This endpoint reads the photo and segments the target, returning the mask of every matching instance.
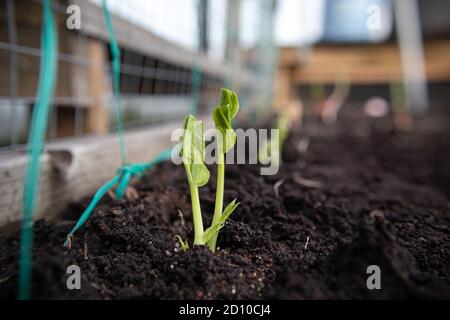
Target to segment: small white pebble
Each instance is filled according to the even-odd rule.
[[[306,241],[306,242],[304,246],[304,250],[307,250],[309,242],[310,237],[308,235]]]

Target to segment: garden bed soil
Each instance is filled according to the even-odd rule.
[[[283,155],[284,163],[276,176],[260,176],[258,165],[226,165],[225,203],[237,198],[241,203],[220,233],[218,243],[219,249],[214,255],[204,247],[195,247],[183,253],[175,236],[179,235],[191,244],[193,239],[189,191],[183,167],[167,162],[160,164],[137,183],[138,199],[114,202],[107,197],[96,209],[85,227],[75,234],[70,251],[63,247],[63,240],[81,211],[74,206],[60,222],[52,223],[41,220],[35,223],[33,278],[32,298],[160,299],[315,299],[450,298],[450,131],[448,118],[444,116],[421,118],[409,134],[392,129],[392,119],[371,120],[358,113],[352,113],[331,126],[321,125],[309,118],[301,130],[294,130],[287,139]],[[15,298],[17,283],[19,232],[11,236],[0,237],[0,298]],[[215,169],[211,168],[212,174],[209,184],[200,190],[205,226],[209,224],[215,201]],[[66,267],[72,264],[80,265],[82,277],[82,290],[68,290],[66,286]],[[367,290],[368,265],[378,265],[381,270],[381,290]],[[297,147],[301,137],[309,139],[309,150],[302,155]]]

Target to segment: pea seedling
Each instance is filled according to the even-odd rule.
[[[235,199],[223,209],[224,178],[225,168],[225,153],[229,151],[235,144],[236,140],[236,135],[231,126],[231,122],[238,112],[239,106],[237,95],[233,92],[227,89],[222,89],[219,105],[214,109],[213,118],[216,128],[216,147],[218,158],[218,170],[215,207],[213,219],[211,225],[208,229],[204,230],[198,188],[207,184],[209,180],[210,174],[204,163],[205,149],[205,143],[203,134],[204,130],[204,126],[202,121],[198,121],[193,115],[188,115],[185,119],[182,140],[181,156],[186,173],[190,189],[192,210],[194,227],[194,245],[203,245],[207,244],[211,251],[215,252],[218,233],[223,226],[225,222],[238,205]],[[187,250],[187,243],[178,237],[184,251]]]
[[[225,154],[236,144],[236,135],[232,127],[232,121],[235,117],[239,109],[239,103],[237,95],[233,91],[226,89],[222,89],[219,105],[213,110],[213,119],[216,129],[216,137],[218,161],[217,181],[215,207],[212,224],[213,227],[224,222],[239,204],[234,200],[227,206],[223,212],[223,198],[224,190],[225,168]],[[208,246],[213,253],[215,251],[218,234],[218,230],[208,242]]]
[[[267,162],[267,159],[272,158],[272,162],[273,160],[277,166],[281,161],[282,150],[284,145],[285,139],[287,138],[291,124],[287,116],[283,114],[279,114],[277,118],[276,127],[278,131],[278,139],[274,140],[270,139],[263,144],[259,152],[259,158],[262,163]]]
[[[184,127],[184,132],[182,138],[182,145],[181,154],[189,185],[191,197],[192,212],[194,227],[194,245],[205,244],[208,239],[204,239],[204,232],[199,195],[198,188],[207,184],[210,174],[204,163],[204,141],[203,136],[204,126],[202,121],[198,121],[194,116],[190,115],[185,118]],[[184,247],[183,242],[181,247]]]

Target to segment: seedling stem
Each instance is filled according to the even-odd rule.
[[[218,144],[219,148],[217,148],[218,152],[218,161],[217,182],[216,193],[215,208],[213,218],[212,225],[216,225],[220,220],[222,215],[223,209],[224,180],[225,172],[225,154],[220,150],[223,150],[221,139],[222,138],[218,138]],[[218,233],[216,233],[211,239],[208,243],[208,246],[212,252],[215,252]]]
[[[184,164],[188,180],[191,196],[192,213],[193,217],[194,229],[194,245],[201,245],[205,244],[203,240],[203,234],[204,230],[201,211],[199,195],[198,189],[197,185],[193,181],[191,173],[186,164]]]

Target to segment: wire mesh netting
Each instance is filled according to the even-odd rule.
[[[171,15],[165,15],[165,5],[156,6],[140,1],[127,1],[126,5],[110,0],[114,28],[119,42],[121,63],[120,76],[124,125],[125,129],[156,125],[169,121],[180,119],[191,110],[193,102],[197,105],[200,113],[206,112],[214,106],[220,87],[229,84],[235,85],[245,101],[259,103],[254,97],[262,95],[255,88],[270,85],[273,75],[257,59],[269,59],[275,59],[269,24],[266,28],[251,28],[258,43],[253,50],[257,52],[248,59],[248,50],[240,44],[239,16],[233,26],[233,14],[241,15],[239,2],[207,1],[188,1],[183,5],[170,4]],[[52,1],[58,36],[58,71],[47,136],[48,141],[64,138],[107,133],[118,129],[113,107],[111,58],[105,24],[98,1]],[[0,35],[0,55],[2,63],[7,64],[6,72],[0,76],[0,150],[21,149],[26,142],[39,74],[41,14],[43,1],[39,0],[2,1],[1,17],[5,24]],[[72,12],[68,9],[72,2],[80,6],[81,16],[80,29],[68,30],[67,21]],[[267,4],[274,1],[262,1],[256,21],[251,23],[261,26],[272,10]],[[167,21],[156,21],[152,24],[145,23],[146,18],[170,16],[171,27],[169,31],[157,27],[168,25]],[[144,35],[145,39],[137,40],[137,34]],[[187,33],[192,35],[190,39],[185,40]],[[30,20],[30,12],[35,13]],[[152,11],[144,10],[150,7]]]

